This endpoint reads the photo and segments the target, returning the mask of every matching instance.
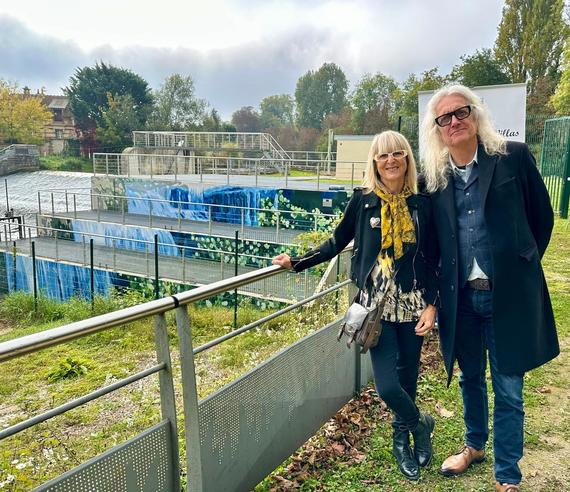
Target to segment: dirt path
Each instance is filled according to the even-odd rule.
[[[546,371],[546,385],[538,391],[543,393],[546,401],[544,405],[532,409],[526,416],[526,430],[531,433],[532,444],[525,447],[525,455],[521,463],[524,490],[536,492],[570,491],[570,379],[568,375],[570,367],[570,336],[561,341],[561,355],[552,361]]]

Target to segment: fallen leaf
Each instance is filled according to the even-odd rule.
[[[446,409],[439,404],[436,404],[435,409],[436,413],[442,417],[445,418],[449,418],[454,416],[454,412]]]

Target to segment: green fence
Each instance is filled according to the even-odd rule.
[[[568,218],[568,212],[570,193],[570,116],[546,120],[544,124],[543,142],[540,163],[540,171],[548,190],[554,210],[563,218]]]

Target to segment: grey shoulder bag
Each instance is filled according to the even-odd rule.
[[[380,302],[369,307],[364,306],[357,302],[359,295],[354,298],[344,317],[337,338],[340,341],[344,334],[348,337],[346,346],[350,348],[352,343],[354,342],[361,347],[360,354],[366,353],[368,349],[376,346],[381,333],[381,316],[384,309],[385,301],[385,296],[382,296]]]

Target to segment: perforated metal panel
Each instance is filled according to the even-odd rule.
[[[305,441],[346,402],[353,396],[355,380],[355,353],[337,340],[338,321],[289,347],[242,377],[226,386],[200,403],[201,450],[204,490],[214,492],[249,491]]]
[[[132,439],[85,463],[65,474],[37,488],[34,492],[168,492],[172,492],[172,467],[170,422],[164,421]]]

